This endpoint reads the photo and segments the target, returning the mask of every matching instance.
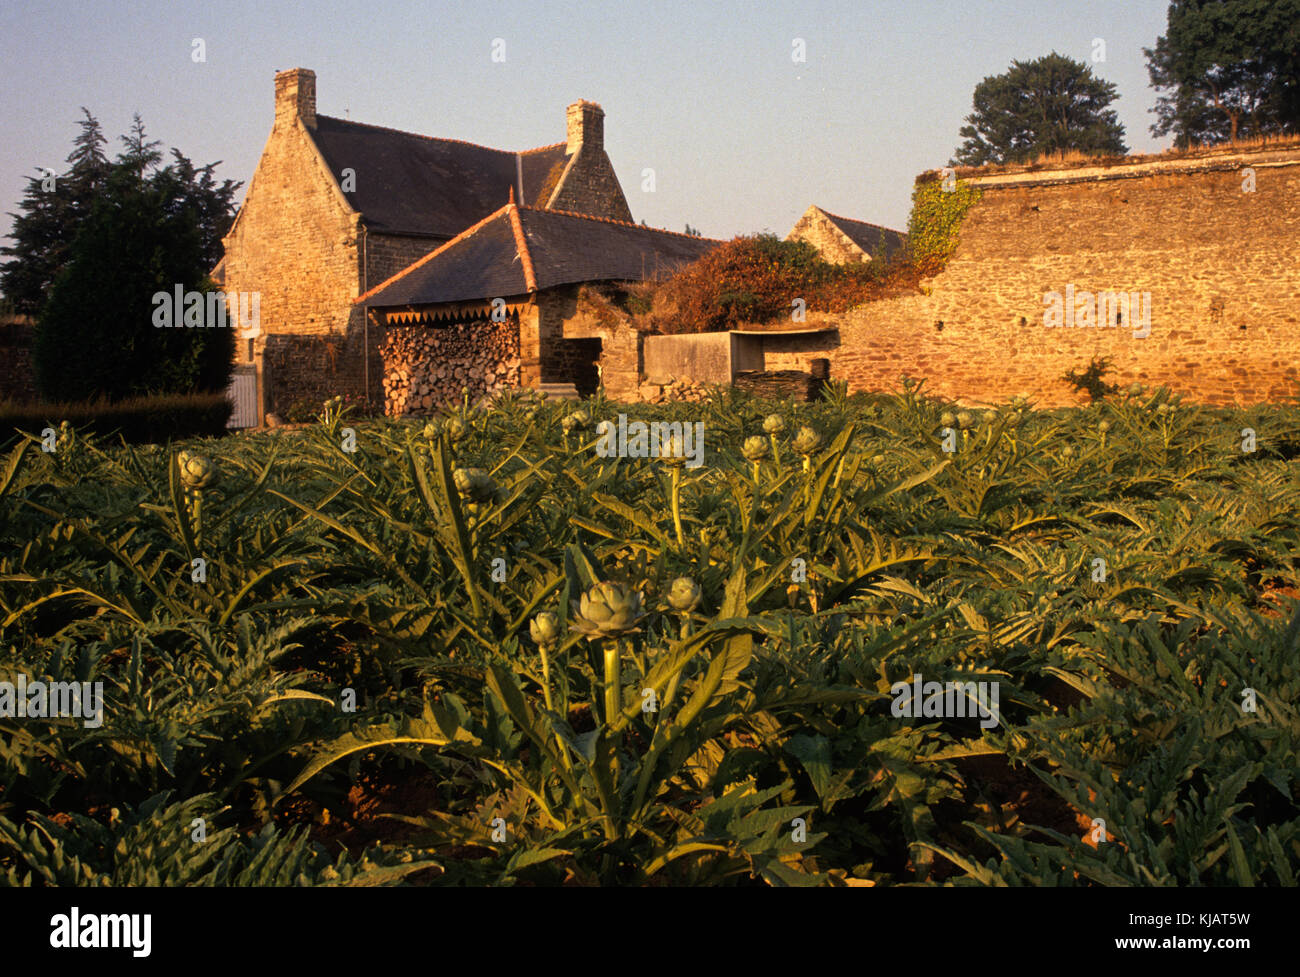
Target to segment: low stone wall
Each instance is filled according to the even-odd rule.
[[[518,322],[513,318],[501,323],[480,320],[443,326],[419,326],[389,327],[380,349],[383,365],[384,410],[387,415],[422,414],[462,401],[462,388],[467,388],[471,402],[506,387],[518,385],[520,380],[520,355]]]

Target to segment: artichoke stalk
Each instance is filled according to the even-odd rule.
[[[768,434],[772,449],[774,462],[778,468],[781,466],[777,436],[785,430],[786,424],[784,417],[778,414],[771,414],[766,417],[763,424],[764,431]]]
[[[218,473],[216,465],[206,457],[183,450],[177,454],[177,458],[181,479],[190,502],[190,513],[196,540],[202,540],[202,491],[216,482]]]
[[[754,481],[757,486],[759,480],[761,462],[766,458],[769,448],[768,441],[760,436],[754,436],[746,439],[742,445],[741,454],[752,463]]]
[[[680,439],[671,435],[662,442],[660,450],[660,459],[671,468],[671,494],[670,501],[678,547],[684,547],[684,537],[680,513],[681,468],[685,464],[684,445]]]
[[[802,426],[794,439],[794,449],[803,456],[803,468],[806,473],[811,467],[811,455],[819,449],[822,443],[822,437],[817,430],[809,426]]]
[[[557,615],[551,612],[540,612],[530,623],[529,627],[532,638],[538,644],[542,667],[542,682],[544,699],[548,712],[554,712],[550,676],[549,655],[558,645],[562,631],[562,625]],[[567,748],[561,736],[556,732],[555,736],[558,748],[558,754],[566,769],[570,768]]]

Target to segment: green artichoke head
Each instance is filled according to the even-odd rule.
[[[529,626],[532,638],[540,646],[545,647],[555,645],[563,634],[563,626],[558,616],[551,612],[541,612],[532,619]]]
[[[741,451],[742,455],[750,462],[760,462],[768,456],[770,449],[770,445],[767,439],[761,436],[751,436],[744,441]]]
[[[198,491],[209,487],[216,482],[218,474],[216,465],[209,458],[186,451],[181,451],[177,457],[182,481],[187,488]]]
[[[609,638],[636,630],[636,626],[644,616],[641,593],[628,590],[613,582],[602,582],[596,584],[583,593],[574,608],[575,616],[575,628],[585,634],[589,640]]]
[[[940,426],[947,428],[952,428],[956,426],[957,420],[955,415],[951,412],[944,411],[940,418]]]
[[[688,613],[696,609],[701,602],[702,592],[700,586],[691,578],[683,576],[677,578],[673,581],[666,599],[669,605],[675,610],[681,613]]]
[[[676,468],[686,465],[685,445],[683,440],[679,435],[670,432],[661,442],[660,447],[659,459],[670,467]]]
[[[773,413],[767,416],[763,423],[763,428],[766,433],[770,435],[775,435],[784,432],[786,428],[786,420],[782,415]]]
[[[793,446],[797,453],[804,455],[811,455],[821,447],[822,441],[822,435],[815,429],[807,425],[801,426],[794,439]]]
[[[464,421],[458,416],[453,415],[443,424],[443,430],[452,442],[457,442],[463,439],[467,431]]]
[[[1098,431],[1104,434],[1109,431],[1111,426],[1108,420],[1102,420],[1098,425]]]
[[[562,423],[563,431],[567,434],[573,431],[581,431],[586,430],[590,422],[588,415],[583,411],[576,411],[563,418]]]
[[[1141,396],[1144,392],[1144,388],[1142,384],[1134,381],[1129,387],[1128,390],[1129,395],[1134,397]]]
[[[442,428],[441,423],[436,420],[425,423],[422,431],[423,437],[430,441],[436,440],[440,436]]]
[[[490,501],[496,496],[497,486],[495,482],[485,470],[478,468],[458,468],[453,471],[453,481],[458,492],[462,498],[474,503],[484,503]]]
[[[967,430],[975,426],[976,420],[972,413],[967,411],[959,411],[956,416],[957,426],[963,430]]]

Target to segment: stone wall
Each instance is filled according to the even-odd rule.
[[[552,290],[538,297],[538,307],[548,348],[563,340],[598,339],[600,343],[598,378],[608,397],[619,400],[636,400],[642,370],[642,336],[635,328],[630,317],[604,300],[588,295],[580,296],[580,288],[569,287]],[[563,373],[566,368],[561,362],[552,359],[542,378],[548,381],[567,382],[575,378]]]
[[[520,381],[519,325],[517,316],[510,316],[505,322],[497,323],[482,319],[445,325],[390,326],[380,349],[383,365],[384,410],[387,415],[425,414],[462,402],[462,388],[467,388],[471,403],[506,386],[518,386]]]
[[[893,389],[902,373],[928,378],[927,390],[969,402],[1000,400],[1025,392],[1044,405],[1067,405],[1080,399],[1062,377],[1068,370],[1085,368],[1094,356],[1111,360],[1110,382],[1166,385],[1190,400],[1209,403],[1244,403],[1285,398],[1295,392],[1300,359],[1300,146],[1287,149],[1225,150],[1107,167],[1093,166],[973,177],[984,194],[961,225],[957,250],[942,273],[923,284],[928,293],[877,301],[841,316],[809,316],[808,325],[831,325],[839,328],[839,345],[790,355],[768,356],[767,369],[805,369],[818,354],[832,360],[832,376],[848,379],[853,390]],[[1124,290],[1151,293],[1150,335],[1140,339],[1136,322],[1100,327],[1047,327],[1044,296],[1073,286],[1080,293]],[[1248,167],[1254,171],[1254,193],[1243,190]]]

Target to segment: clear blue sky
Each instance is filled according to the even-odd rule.
[[[688,222],[714,238],[769,229],[783,236],[811,202],[846,216],[904,228],[915,175],[948,162],[979,80],[1052,51],[1091,62],[1094,38],[1104,39],[1107,59],[1093,70],[1119,87],[1118,111],[1133,153],[1166,148],[1148,134],[1153,100],[1142,53],[1165,30],[1165,0],[827,0],[823,2],[489,2],[251,2],[134,0],[4,1],[0,13],[0,212],[15,211],[26,178],[40,165],[62,171],[83,105],[99,118],[113,143],[139,111],[151,136],[202,164],[220,159],[219,176],[249,181],[273,120],[273,71],[299,66],[316,70],[319,113],[512,150],[563,141],[565,105],[582,97],[602,103],[606,113],[606,144],[636,219],[678,231]],[[206,42],[206,63],[191,60],[193,38]],[[656,192],[641,190],[644,168],[655,169]],[[505,63],[490,60],[495,38],[505,40]],[[793,61],[793,39],[806,42],[806,64]]]

